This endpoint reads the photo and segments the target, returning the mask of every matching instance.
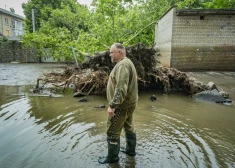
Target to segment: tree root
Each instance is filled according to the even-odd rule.
[[[172,68],[160,67],[156,67],[158,60],[159,52],[151,48],[146,47],[140,44],[136,44],[138,45],[131,46],[127,48],[127,57],[131,59],[135,66],[137,71],[138,77],[138,84],[139,90],[154,89],[158,89],[163,90],[167,93],[174,91],[181,91],[185,92],[190,95],[206,90],[210,89],[208,86],[187,75],[183,72],[181,72],[176,69]],[[87,95],[91,94],[102,95],[106,94],[106,87],[108,80],[109,75],[114,65],[111,61],[109,55],[109,51],[99,53],[95,56],[89,57],[88,61],[83,63],[77,67],[69,67],[65,68],[64,72],[60,73],[49,73],[45,74],[43,78],[41,77],[38,78],[36,87],[39,87],[39,81],[44,81],[48,83],[52,83],[54,86],[63,87],[63,91],[71,85],[75,86],[74,87],[74,92],[85,93]]]

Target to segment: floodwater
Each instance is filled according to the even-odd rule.
[[[234,102],[231,106],[197,100],[182,93],[174,93],[167,95],[160,91],[155,91],[143,92],[139,94],[139,101],[134,116],[135,125],[137,134],[137,155],[133,157],[120,153],[120,161],[114,164],[100,165],[97,160],[101,157],[107,155],[106,133],[106,120],[107,118],[106,109],[93,107],[103,104],[108,106],[105,96],[87,96],[88,102],[78,102],[79,98],[74,98],[71,93],[67,93],[58,98],[33,96],[30,90],[36,82],[37,76],[46,70],[56,69],[60,65],[40,64],[0,64],[0,168],[87,168],[103,167],[154,168],[158,167],[175,168],[182,168],[187,167],[198,168],[235,167],[235,107]],[[206,83],[212,81],[216,83],[218,87],[228,92],[233,100],[235,100],[235,72],[194,72],[189,74]],[[152,94],[156,95],[158,99],[153,102],[149,99]],[[125,144],[124,134],[122,134],[121,141],[121,145]],[[31,78],[26,74],[31,75]],[[24,74],[18,72],[24,72]]]

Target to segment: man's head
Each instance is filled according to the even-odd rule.
[[[126,56],[126,52],[125,48],[122,44],[118,43],[116,43],[112,45],[110,49],[110,53],[111,61],[114,62],[118,62],[123,58]]]

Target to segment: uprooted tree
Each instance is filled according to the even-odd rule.
[[[159,52],[153,48],[147,47],[141,44],[137,44],[126,48],[127,53],[127,57],[131,59],[135,66],[137,71],[138,79],[138,86],[140,91],[142,90],[157,89],[164,90],[167,94],[174,90],[177,91],[182,91],[190,95],[206,90],[210,89],[209,86],[204,84],[189,76],[185,73],[178,70],[174,68],[160,67],[156,66],[158,62],[158,59],[160,56]],[[39,87],[39,81],[44,81],[44,84],[49,83],[53,84],[54,86],[61,87],[65,90],[66,88],[70,87],[74,88],[75,96],[92,94],[101,95],[106,93],[106,86],[108,79],[110,73],[114,65],[111,61],[108,50],[97,54],[94,56],[87,57],[87,61],[75,67],[66,66],[62,73],[57,73],[53,72],[45,74],[43,77],[38,77],[37,88]]]

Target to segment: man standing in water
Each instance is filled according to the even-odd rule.
[[[124,127],[126,139],[126,148],[122,148],[121,151],[129,155],[134,156],[136,155],[135,151],[136,145],[136,134],[134,129],[133,120],[133,113],[135,109],[138,99],[138,92],[137,75],[136,70],[134,65],[130,59],[126,57],[126,51],[124,46],[120,43],[116,43],[111,46],[110,51],[111,62],[117,62],[117,63],[111,72],[109,78],[107,86],[107,98],[110,105],[107,110],[108,114],[107,129],[108,155],[105,157],[98,160],[101,164],[109,163],[113,163],[119,161],[119,157],[118,156],[120,148],[120,135],[123,127]]]

